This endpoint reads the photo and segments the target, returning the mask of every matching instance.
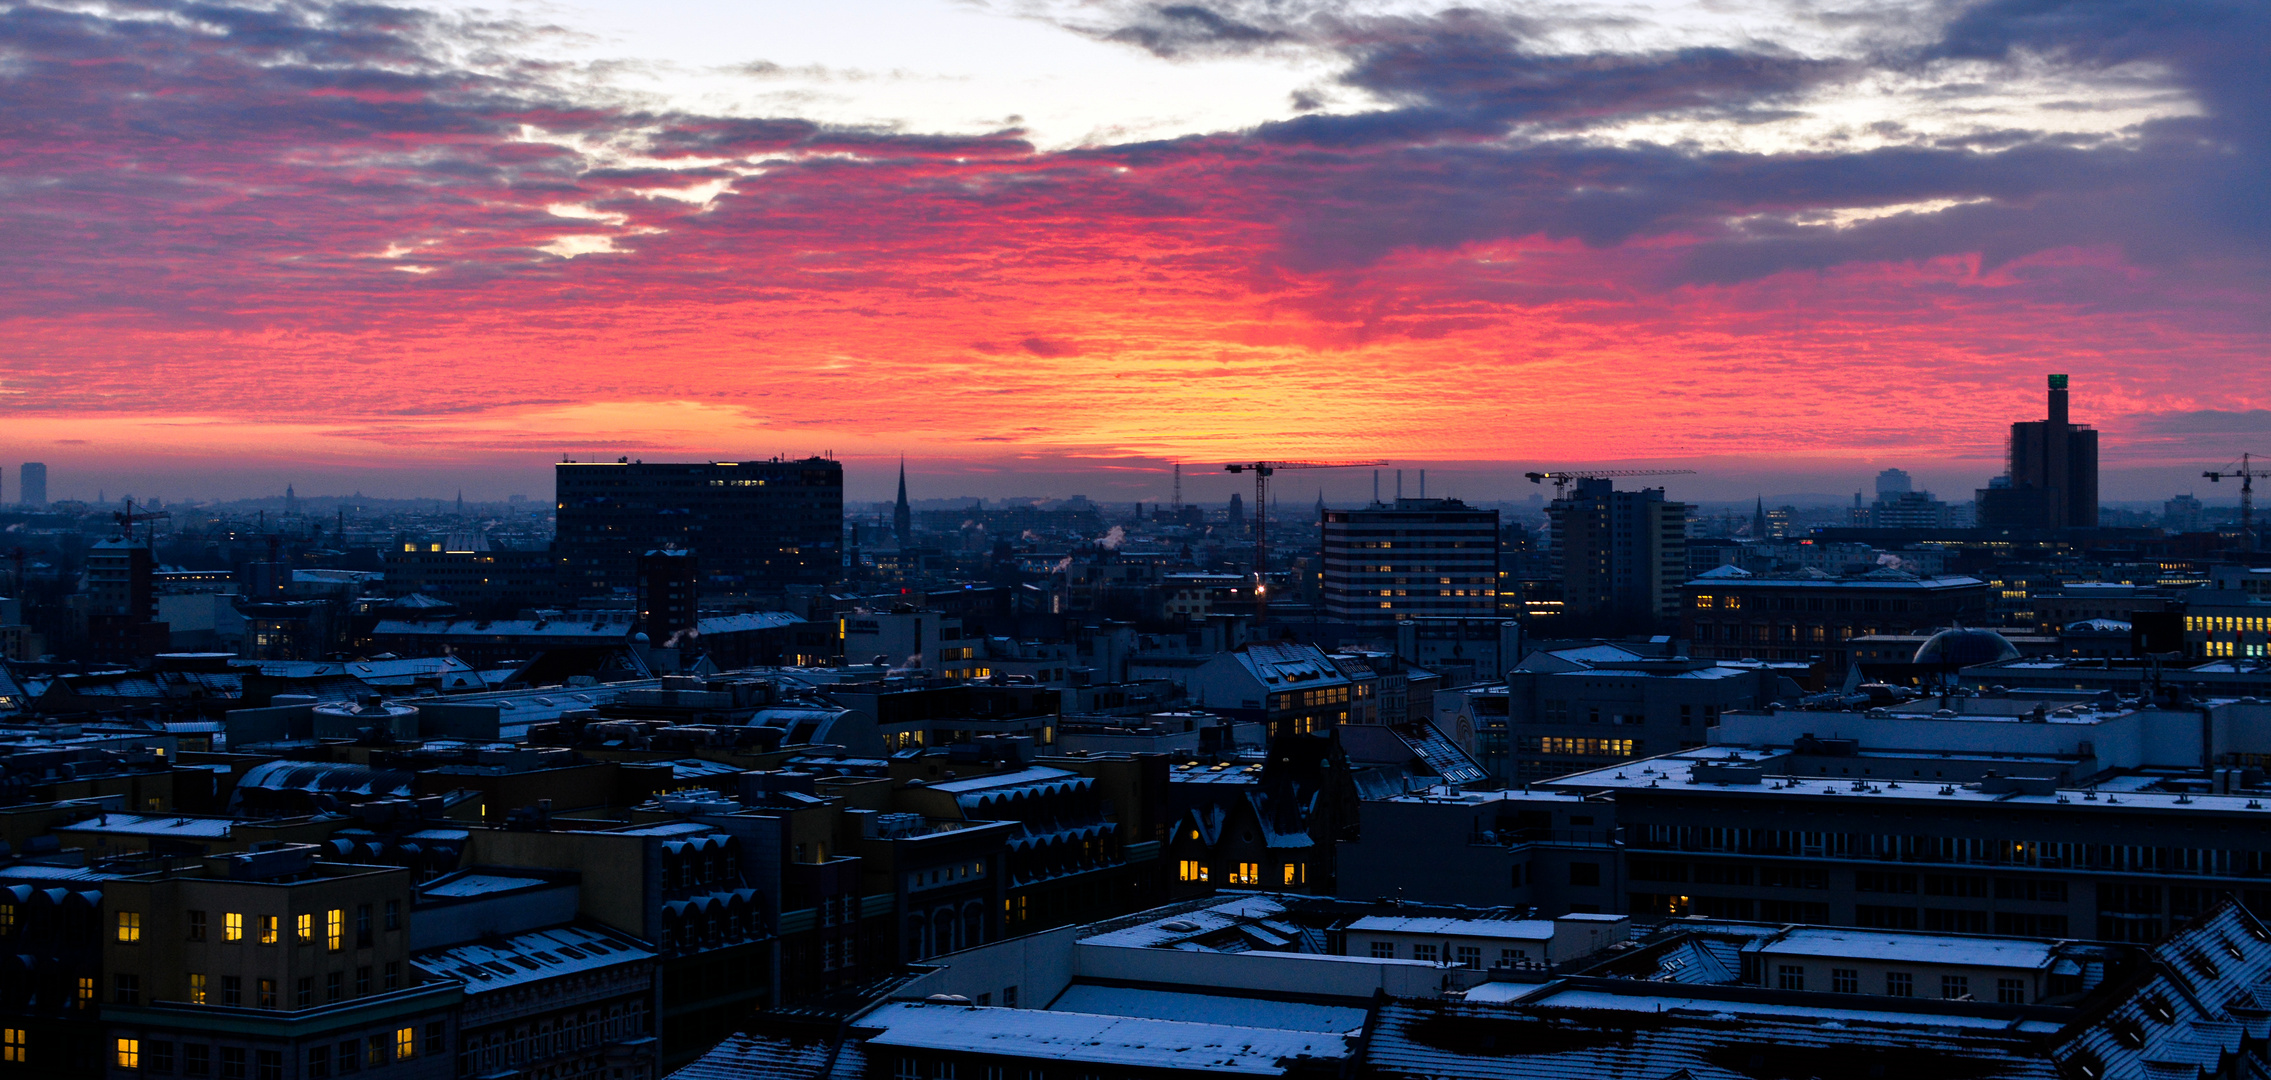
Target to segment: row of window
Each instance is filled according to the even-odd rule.
[[[1963,974],[1944,974],[1939,977],[1940,998],[1951,1000],[1972,1000],[1971,976]],[[1996,1001],[2002,1004],[2027,1004],[2027,984],[2022,978],[1996,978]],[[1885,972],[1884,996],[1910,998],[1916,996],[1915,975],[1909,972]],[[1832,968],[1830,992],[1850,994],[1861,993],[1859,969]],[[1801,965],[1778,965],[1776,988],[1786,990],[1806,990],[1806,969]]]
[[[320,913],[300,913],[292,916],[292,933],[295,945],[314,945],[320,933],[328,951],[338,952],[345,948],[347,922],[345,909],[333,908]],[[221,940],[234,944],[250,937],[260,945],[279,945],[283,936],[283,916],[226,912],[221,915]],[[120,944],[139,944],[143,934],[143,914],[131,911],[117,911],[114,919],[115,939]],[[372,941],[372,905],[360,904],[355,911],[355,948],[370,948]],[[187,939],[194,942],[209,941],[210,923],[206,910],[188,910],[185,922]],[[402,927],[401,901],[388,899],[384,905],[384,927],[391,932]]]
[[[1240,862],[1224,877],[1227,885],[1259,885],[1263,883],[1262,865],[1254,862]],[[1187,883],[1209,883],[1212,878],[1212,867],[1203,861],[1186,859],[1178,861],[1178,880]],[[1279,884],[1293,886],[1306,884],[1306,863],[1288,862],[1277,867]]]
[[[1771,598],[1751,598],[1751,609],[1760,611],[1871,612],[1903,612],[1923,609],[1922,603],[1905,598],[1808,597],[1804,598],[1775,597]],[[1696,610],[1740,611],[1745,609],[1745,597],[1728,595],[1696,594],[1691,605]]]
[[[1928,835],[1836,833],[1678,825],[1648,824],[1627,827],[1627,839],[1634,847],[1843,858],[1875,858],[1919,862],[1971,863],[2101,871],[2254,875],[2271,874],[2271,851],[2234,849],[2023,841]]]
[[[1460,968],[1479,969],[1483,967],[1483,949],[1479,946],[1461,945],[1445,947],[1434,943],[1412,943],[1409,959],[1432,963],[1449,962]],[[1499,948],[1495,966],[1508,968],[1528,966],[1531,962],[1526,949]],[[1399,945],[1390,941],[1374,941],[1368,946],[1371,958],[1386,959],[1399,959]]]
[[[241,1007],[247,1004],[243,977],[235,975],[221,975],[217,987],[207,974],[186,973],[189,1004]],[[278,980],[262,977],[254,980],[254,995],[250,1003],[256,1009],[280,1009]],[[139,992],[138,976],[124,973],[114,976],[115,999],[122,1004],[138,1004]],[[324,974],[323,1003],[334,1003],[346,998],[346,972],[333,971]],[[292,1008],[308,1008],[317,1004],[315,979],[312,975],[296,979]],[[400,989],[403,982],[403,964],[397,960],[384,965],[383,986],[388,993]],[[354,996],[366,996],[372,992],[373,967],[361,966],[354,971]]]
[[[283,1080],[285,1064],[283,1051],[189,1043],[178,1046],[170,1040],[148,1040],[137,1037],[117,1037],[112,1044],[113,1063],[120,1069],[159,1075],[179,1074],[190,1077],[218,1076],[220,1080]],[[415,1059],[423,1053],[443,1053],[447,1027],[443,1021],[426,1023],[422,1042],[418,1028],[406,1025],[391,1031],[307,1048],[303,1077],[328,1078]],[[20,1029],[8,1029],[8,1062],[29,1061]]]

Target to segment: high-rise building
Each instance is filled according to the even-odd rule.
[[[45,463],[22,463],[19,473],[19,502],[28,509],[43,509],[48,505],[47,482],[47,468]]]
[[[1914,489],[1911,475],[1904,470],[1896,468],[1887,468],[1878,474],[1875,481],[1875,488],[1879,501],[1892,501],[1899,495],[1911,493]]]
[[[2089,427],[2069,422],[2068,375],[2055,373],[2048,377],[2047,419],[2012,423],[2008,449],[2007,483],[1977,490],[1979,525],[1992,528],[2095,528],[2098,523],[2098,433]]]
[[[662,547],[689,550],[700,560],[706,589],[725,594],[774,594],[794,585],[826,585],[841,577],[843,471],[838,461],[816,457],[806,459],[700,463],[566,462],[556,465],[557,555],[563,596],[575,597],[618,590],[636,592],[639,555]]]
[[[1347,510],[1326,510],[1323,516],[1323,601],[1328,619],[1382,627],[1413,618],[1484,618],[1497,615],[1498,511],[1472,509],[1459,500],[1420,498]]]
[[[1580,478],[1570,493],[1548,505],[1559,575],[1563,585],[1565,614],[1581,619],[1604,619],[1637,625],[1678,617],[1681,587],[1687,576],[1685,524],[1686,504],[1667,501],[1661,488],[1619,493],[1608,479]],[[1767,518],[1762,504],[1757,517]]]

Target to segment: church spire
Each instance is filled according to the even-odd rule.
[[[912,516],[907,491],[905,461],[902,456],[898,480],[897,496],[894,513],[894,533],[899,545],[904,548],[911,545],[912,535]]]

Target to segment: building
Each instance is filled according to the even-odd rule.
[[[1413,664],[1440,674],[1448,687],[1497,681],[1522,656],[1523,636],[1521,622],[1499,616],[1474,619],[1422,618],[1400,621],[1396,627],[1395,654]]]
[[[157,596],[154,585],[154,557],[149,547],[126,538],[114,538],[94,543],[86,554],[84,597],[88,653],[95,659],[115,663],[135,663],[169,648],[170,629],[156,620]]]
[[[123,1080],[176,1071],[190,1077],[311,1077],[364,1069],[407,1080],[457,1076],[453,1020],[461,994],[455,982],[427,982],[410,959],[408,923],[412,873],[401,868],[317,861],[313,845],[291,844],[205,858],[107,882],[102,889],[108,1076]]]
[[[1566,617],[1609,628],[1647,628],[1679,616],[1680,583],[1687,578],[1685,504],[1667,501],[1661,488],[1618,493],[1610,480],[1580,477],[1571,492],[1548,505]]]
[[[705,590],[721,594],[776,594],[797,585],[826,585],[839,579],[842,569],[842,466],[834,460],[815,459],[701,463],[565,462],[556,465],[558,581],[565,597],[636,591],[638,555],[659,548],[689,549],[700,560]]]
[[[2069,422],[2068,375],[2055,373],[2048,377],[2047,418],[2011,424],[2006,475],[1977,492],[1979,525],[1988,528],[2054,529],[2098,527],[2098,434],[2093,428]]]
[[[1685,583],[1681,636],[1691,642],[1694,656],[1713,659],[1822,660],[1832,674],[1843,675],[1848,640],[1878,634],[1908,634],[1965,623],[1977,625],[1989,620],[1989,583],[1970,576],[1948,575],[1926,577],[1888,568],[1844,578],[1812,570],[1788,576],[1757,575],[1728,565]]]
[[[1332,620],[1384,628],[1412,618],[1484,618],[1497,614],[1498,564],[1498,511],[1471,509],[1458,499],[1398,499],[1392,504],[1377,503],[1359,509],[1324,511],[1322,584],[1325,615]]]
[[[562,1080],[654,1080],[657,1066],[653,1028],[656,1006],[656,954],[639,942],[596,925],[570,924],[545,929],[493,934],[418,953],[412,961],[429,982],[456,982],[461,988],[456,1076],[544,1076]],[[501,884],[510,889],[528,879],[468,872],[422,890],[477,897],[483,889]]]
[[[556,565],[550,550],[517,550],[497,548],[479,533],[454,533],[439,541],[403,540],[385,554],[385,589],[395,596],[423,595],[447,602],[467,612],[496,617],[509,616],[517,611],[555,606]]]
[[[1327,654],[1311,645],[1250,643],[1199,661],[1188,672],[1185,688],[1195,706],[1240,721],[1257,721],[1265,724],[1271,737],[1322,731],[1349,722],[1355,682],[1346,676]]]
[[[42,510],[47,508],[49,502],[48,491],[48,472],[45,463],[22,463],[19,470],[18,503],[28,509]]]
[[[647,551],[639,558],[637,588],[638,632],[645,634],[654,646],[674,645],[680,634],[696,629],[698,622],[699,571],[697,558],[689,552],[673,548]]]
[[[913,517],[907,492],[905,462],[901,461],[893,520],[893,535],[899,548],[904,549],[913,547]]]

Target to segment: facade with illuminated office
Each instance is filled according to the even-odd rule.
[[[316,861],[311,846],[293,845],[206,858],[190,866],[114,879],[103,885],[105,1059],[113,1080],[170,1075],[245,1080],[338,1077],[373,1070],[392,1080],[439,1080],[456,1075],[453,1018],[462,994],[456,982],[425,982],[410,961],[410,870]]]
[[[815,459],[701,463],[565,462],[556,465],[557,538],[555,548],[563,598],[636,590],[638,557],[646,551],[667,548],[691,550],[701,563],[704,595],[777,593],[795,585],[825,585],[841,578],[843,466],[834,460]]]
[[[1889,568],[1844,578],[1819,574],[1785,577],[1758,575],[1724,566],[1685,584],[1681,636],[1692,642],[1695,657],[1714,659],[1803,660],[1817,657],[1842,675],[1849,639],[1876,634],[1909,634],[1960,624],[1980,625],[1989,619],[1989,584],[1969,576],[1920,577]]]
[[[1414,617],[1483,618],[1498,614],[1498,511],[1472,509],[1458,499],[1398,499],[1393,503],[1324,512],[1322,586],[1324,609],[1330,620],[1384,628]]]

